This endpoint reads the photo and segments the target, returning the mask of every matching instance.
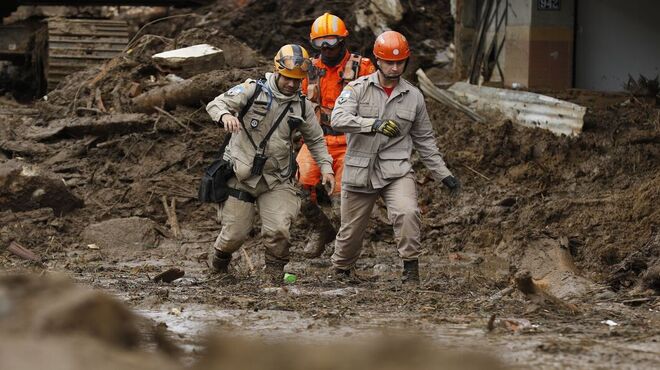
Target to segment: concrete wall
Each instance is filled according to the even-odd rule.
[[[538,0],[510,0],[507,22],[507,39],[503,57],[505,85],[510,86],[515,83],[532,88],[568,88],[572,86],[573,76],[573,33],[575,0],[562,0],[560,9],[555,11],[538,10]]]
[[[579,0],[577,12],[576,51],[576,71],[575,86],[579,88],[608,91],[620,91],[630,74],[636,79],[640,73],[652,79],[660,73],[660,0]]]

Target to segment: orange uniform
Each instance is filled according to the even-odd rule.
[[[317,104],[316,111],[318,117],[324,131],[324,136],[328,150],[333,159],[333,169],[335,174],[336,184],[333,194],[339,194],[344,164],[344,158],[346,150],[346,140],[344,134],[334,131],[330,126],[330,116],[336,100],[347,83],[359,77],[375,72],[375,68],[370,60],[347,52],[341,62],[331,67],[324,64],[319,56],[313,59],[313,68],[308,77],[303,80],[302,89],[311,101]],[[299,169],[299,180],[302,185],[312,187],[318,184],[321,178],[320,170],[310,153],[306,145],[302,145],[297,158]]]

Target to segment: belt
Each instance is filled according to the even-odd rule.
[[[256,197],[252,196],[250,193],[238,190],[234,188],[227,188],[229,196],[231,196],[245,202],[254,203],[255,203],[256,199]]]
[[[323,132],[324,135],[339,136],[343,135],[344,133],[336,131],[331,127],[327,125],[321,125]]]

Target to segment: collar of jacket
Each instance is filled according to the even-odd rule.
[[[391,96],[395,96],[404,92],[408,93],[410,89],[409,84],[404,78],[399,78],[399,81],[392,92]],[[368,83],[375,85],[382,89],[383,89],[380,83],[378,76],[378,70],[367,77]]]
[[[297,93],[290,96],[281,93],[278,88],[276,82],[276,73],[266,73],[265,76],[267,80],[267,83],[271,90],[275,99],[280,103],[291,101],[299,101],[299,94]]]

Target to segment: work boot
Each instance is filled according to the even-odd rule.
[[[420,281],[419,274],[418,260],[411,260],[407,261],[404,261],[404,267],[402,277],[402,283],[412,285],[419,285]]]
[[[355,273],[354,269],[345,269],[333,268],[331,273],[328,277],[331,282],[339,283],[341,285],[357,285],[361,283],[361,281]]]
[[[264,271],[264,282],[268,284],[277,285],[283,285],[284,267],[287,262],[273,261],[269,261],[267,260],[265,264]]]
[[[220,250],[214,248],[214,254],[212,258],[212,262],[211,264],[214,270],[214,272],[222,274],[229,274],[228,268],[231,261],[232,257],[231,253],[227,253]]]
[[[302,254],[307,258],[316,258],[322,255],[325,250],[327,244],[333,241],[336,235],[336,230],[329,218],[323,213],[319,206],[311,202],[306,202],[302,208],[302,212],[311,226],[312,224],[312,230]]]

